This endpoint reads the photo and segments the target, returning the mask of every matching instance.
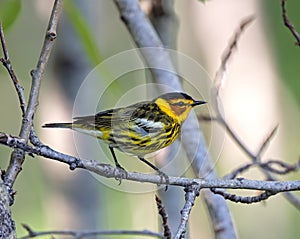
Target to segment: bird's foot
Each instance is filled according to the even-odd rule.
[[[122,179],[127,178],[127,172],[121,165],[117,165],[115,172],[115,179],[120,183],[117,185],[120,185],[122,181]]]
[[[166,192],[168,190],[168,186],[170,182],[169,180],[169,176],[163,172],[159,170],[156,170],[160,177],[161,178],[160,183],[164,183],[166,184],[165,189]]]

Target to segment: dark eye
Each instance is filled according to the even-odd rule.
[[[181,101],[175,104],[178,106],[182,106],[181,107],[185,105],[185,103]]]

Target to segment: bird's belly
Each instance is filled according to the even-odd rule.
[[[147,154],[152,153],[161,149],[171,144],[175,141],[178,136],[180,131],[180,127],[173,127],[173,130],[166,130],[162,132],[157,133],[150,133],[146,135],[142,135],[131,132],[132,133],[126,132],[119,132],[114,134],[108,139],[110,146],[118,149],[123,152],[138,156],[143,156]]]

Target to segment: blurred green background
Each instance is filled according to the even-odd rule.
[[[202,64],[206,70],[208,76],[213,77],[220,63],[221,54],[242,18],[254,14],[256,19],[242,37],[237,50],[229,66],[228,79],[222,93],[225,116],[245,143],[254,152],[274,125],[279,124],[279,129],[263,159],[277,158],[292,163],[298,161],[300,133],[299,121],[300,89],[299,47],[294,45],[295,40],[282,22],[280,1],[241,1],[235,0],[225,1],[219,0],[203,3],[195,0],[185,1],[176,0],[174,6],[179,24],[178,41],[178,50]],[[27,157],[23,169],[17,180],[15,187],[17,193],[15,203],[12,208],[19,236],[25,235],[20,223],[29,224],[32,228],[42,230],[65,229],[111,229],[160,230],[154,198],[154,185],[147,186],[123,181],[121,186],[114,180],[97,179],[90,174],[81,170],[70,171],[67,166],[47,159]],[[74,135],[70,131],[52,130],[43,130],[40,126],[46,122],[67,121],[72,118],[73,105],[82,82],[97,64],[113,56],[136,47],[119,16],[113,1],[101,0],[89,0],[85,1],[64,1],[65,10],[60,23],[57,40],[44,76],[40,97],[39,107],[35,119],[35,128],[43,142],[62,152],[94,159],[99,157],[100,161],[111,160],[109,153],[105,146],[100,144],[104,152],[101,156],[91,144],[99,144],[89,137]],[[12,64],[28,98],[30,88],[30,70],[35,67],[39,56],[53,1],[28,0],[25,2],[0,0],[0,16],[5,26],[5,36]],[[300,233],[298,226],[300,222],[299,212],[281,195],[277,195],[262,203],[251,205],[245,205],[228,202],[240,238],[298,238]],[[94,96],[99,100],[94,103],[98,110],[127,104],[151,97],[144,88],[138,87],[147,82],[144,71],[129,72],[113,80],[112,84],[107,84],[116,69],[104,66],[98,74],[99,78],[98,86],[91,90],[91,94],[97,94],[99,88],[103,94]],[[203,124],[210,151],[220,177],[249,161],[231,140],[218,126],[211,126]],[[5,69],[0,66],[0,131],[18,136],[21,120],[21,114],[17,97],[10,79]],[[214,238],[204,202],[198,199],[192,213],[190,224],[191,238]],[[129,170],[135,171],[152,172],[129,156],[117,153],[121,163]],[[288,17],[300,32],[299,1],[287,1]],[[8,165],[11,149],[0,146],[0,167],[5,170]],[[192,83],[208,93],[211,87],[201,80]],[[220,135],[221,143],[211,141],[211,127]],[[259,172],[251,171],[243,177],[258,179],[263,177]],[[90,102],[82,102],[78,109],[87,115]],[[299,179],[299,173],[294,173],[279,179]],[[148,187],[147,192],[139,193],[140,188]],[[145,8],[148,1],[141,1]],[[120,62],[120,67],[127,64]],[[189,170],[186,175],[192,176]]]

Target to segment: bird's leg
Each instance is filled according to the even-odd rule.
[[[113,157],[116,167],[122,171],[122,177],[115,177],[115,179],[119,181],[119,186],[121,183],[122,178],[127,176],[127,172],[126,171],[119,163],[115,154],[114,149],[113,147],[109,146],[110,151]]]
[[[113,157],[116,167],[121,169],[125,170],[119,163],[117,159],[115,154],[114,149],[113,147],[109,146],[110,151]]]
[[[161,178],[161,182],[163,182],[162,178],[163,179],[164,177],[166,184],[165,191],[167,191],[169,183],[169,176],[163,172],[158,168],[154,165],[142,157],[138,156],[138,157],[141,161],[145,163],[153,169],[159,174]]]

